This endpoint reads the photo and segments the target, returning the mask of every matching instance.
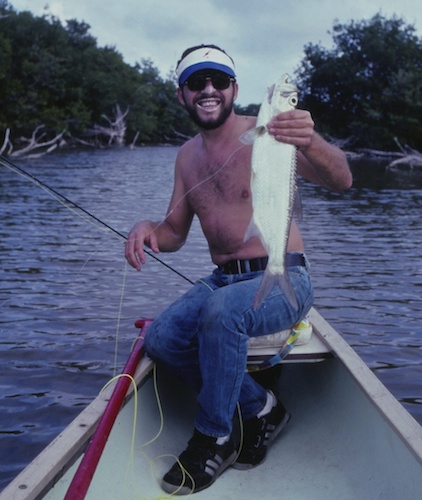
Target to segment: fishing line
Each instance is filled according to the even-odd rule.
[[[98,229],[108,230],[127,242],[127,237],[85,209],[43,182],[28,172],[2,156],[0,156],[0,162],[3,166],[29,180],[49,194],[53,198],[79,217],[91,224]],[[144,248],[145,253],[182,278],[192,284],[194,284],[194,282],[171,266]],[[101,227],[92,223],[91,219],[95,221],[103,227]],[[89,220],[80,213],[81,212],[90,218]]]
[[[98,229],[110,231],[127,242],[127,237],[85,209],[20,167],[0,155],[0,163],[7,168],[30,181],[39,187],[61,204],[73,213],[87,222],[92,224]],[[232,152],[221,166],[215,172],[193,186],[179,199],[161,222],[156,227],[154,231],[172,214],[177,207],[192,191],[210,180],[223,170],[234,155],[246,145],[242,144]],[[101,392],[113,381],[123,376],[128,376],[133,384],[135,401],[134,410],[134,417],[131,446],[128,465],[133,467],[133,460],[135,444],[135,433],[138,409],[137,406],[137,388],[134,379],[128,375],[123,374],[114,377],[105,385]],[[144,448],[158,439],[163,430],[164,424],[164,417],[161,403],[158,391],[156,368],[154,365],[153,375],[154,383],[154,387],[160,418],[160,426],[156,435],[147,442],[140,447]],[[120,300],[119,313],[116,328],[116,341],[114,365],[114,373],[116,372],[117,360],[117,347],[119,335],[120,323],[126,283],[127,269],[127,261],[125,261],[125,267]],[[145,253],[193,285],[194,282],[144,248]],[[181,486],[183,485],[185,474],[189,477],[194,485],[194,480],[181,464],[183,479]],[[166,455],[162,455],[152,460],[143,452],[140,452],[153,464]],[[209,289],[209,285],[203,282]],[[99,224],[91,222],[94,221]]]
[[[128,377],[132,385],[134,405],[134,411],[132,429],[131,444],[128,458],[127,475],[131,469],[133,475],[134,473],[133,466],[134,462],[133,458],[134,456],[135,443],[136,433],[136,425],[138,413],[138,389],[137,384],[133,376],[125,373],[113,377],[112,379],[107,382],[100,392],[100,395],[112,382],[124,377]]]
[[[78,210],[102,226],[102,228],[94,224],[97,229],[107,229],[127,242],[128,238],[120,232],[65,196],[63,195],[22,168],[0,155],[0,164],[29,180],[42,189],[73,213],[81,218],[85,221],[92,224],[92,221],[86,218],[77,211]],[[243,143],[231,153],[220,167],[215,172],[193,186],[179,199],[161,222],[155,227],[153,231],[163,224],[174,211],[177,207],[191,192],[210,180],[223,170],[234,155],[247,145]],[[177,270],[159,258],[151,252],[144,248],[145,253],[179,276],[193,285],[194,282]]]
[[[158,389],[157,372],[157,367],[154,363],[153,372],[153,381],[155,397],[156,397],[157,406],[159,413],[160,421],[160,425],[159,429],[154,437],[142,445],[142,449],[150,444],[151,444],[158,439],[162,432],[164,427],[164,415],[160,397]]]
[[[150,236],[153,233],[169,218],[180,203],[193,191],[199,187],[203,184],[210,181],[214,177],[223,170],[234,155],[240,150],[247,145],[243,143],[235,149],[227,158],[221,166],[213,173],[204,179],[193,186],[184,193],[182,197],[178,199],[170,211],[169,210],[163,220],[158,223],[150,233],[146,237]],[[191,281],[186,278],[191,284],[195,283]],[[144,250],[148,255],[152,254]],[[210,288],[207,284],[206,287]],[[176,272],[178,271],[172,270]]]
[[[165,218],[161,223],[163,223],[173,212],[180,203],[193,191],[199,187],[210,180],[224,169],[230,160],[238,151],[246,146],[246,144],[242,144],[232,152],[225,161],[220,168],[218,168],[215,172],[193,186],[179,199],[171,210],[167,214]]]
[[[204,179],[193,186],[187,191],[183,195],[174,205],[171,210],[169,210],[163,220],[158,223],[154,228],[147,236],[148,237],[153,233],[169,218],[180,203],[192,192],[203,184],[210,181],[214,177],[223,170],[234,155],[240,150],[246,146],[246,144],[242,144],[234,150],[227,158],[221,166],[213,173]],[[201,281],[209,288],[213,291],[210,286],[201,280],[198,281]],[[192,284],[195,283],[183,276],[186,279]],[[144,250],[148,255],[152,254]],[[173,269],[174,272],[178,272],[176,271]]]
[[[92,221],[86,218],[80,213],[75,210],[75,208],[79,210],[100,223],[104,226],[108,226],[107,225],[85,210],[55,190],[21,168],[11,162],[0,155],[0,162],[2,165],[28,180],[32,181],[36,185],[42,189],[54,199],[64,206],[73,213],[85,221],[94,225],[98,229],[103,229],[92,223]],[[113,230],[111,227],[107,228]]]
[[[156,466],[156,462],[161,458],[170,456],[175,460],[179,459],[173,455],[162,455],[152,459],[143,449],[157,440],[162,433],[164,426],[164,415],[158,388],[157,371],[157,367],[155,363],[152,370],[153,385],[159,416],[160,423],[159,428],[155,436],[146,442],[140,445],[140,453],[149,465],[155,480],[158,480],[159,471]],[[133,499],[135,491],[131,491],[130,483],[135,484],[134,461],[135,451],[136,447],[135,434],[136,423],[138,418],[138,395],[137,388],[134,387],[134,396],[133,428],[130,453],[129,454],[128,469],[126,473],[125,488]],[[149,499],[138,492],[135,494],[144,500],[161,500],[170,498],[174,495],[167,496],[163,495]],[[132,478],[128,479],[131,473]]]

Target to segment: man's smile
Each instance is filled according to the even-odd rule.
[[[218,109],[222,102],[220,98],[204,98],[200,99],[195,103],[198,108],[207,112],[211,112],[217,109]]]

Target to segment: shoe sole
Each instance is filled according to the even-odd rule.
[[[265,460],[269,449],[274,441],[285,427],[288,423],[291,417],[291,414],[286,412],[282,420],[278,426],[271,435],[268,441],[266,448],[266,452],[262,460],[255,464],[235,462],[232,464],[232,468],[239,470],[248,470],[256,467],[262,464]]]
[[[163,481],[161,483],[161,488],[167,493],[175,495],[187,495],[191,494],[196,493],[205,489],[212,485],[221,475],[224,471],[228,469],[233,463],[237,456],[237,451],[234,451],[221,465],[212,477],[210,482],[200,488],[196,489],[192,489],[186,486],[174,485],[170,483]]]

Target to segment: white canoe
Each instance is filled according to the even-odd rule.
[[[316,311],[312,310],[309,317],[314,331],[311,342],[305,346],[295,347],[283,364],[277,390],[292,415],[291,421],[272,447],[265,462],[255,469],[241,471],[230,468],[209,488],[195,495],[195,499],[267,499],[282,498],[286,500],[351,499],[415,500],[422,497],[422,428],[392,395],[341,337]],[[85,498],[95,500],[157,499],[168,498],[159,487],[160,479],[186,445],[192,433],[196,397],[179,384],[158,373],[158,388],[163,414],[163,428],[159,434],[161,419],[154,388],[153,363],[145,357],[138,366],[135,377],[139,387],[136,398],[129,395],[126,404],[118,416]],[[0,500],[63,499],[86,446],[97,426],[111,393],[110,388],[97,398],[0,494]],[[136,433],[132,442],[135,400],[137,404]],[[321,362],[309,362],[310,358]]]

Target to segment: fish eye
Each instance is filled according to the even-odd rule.
[[[298,104],[298,98],[296,94],[292,94],[289,98],[288,101],[290,105],[295,106]]]

